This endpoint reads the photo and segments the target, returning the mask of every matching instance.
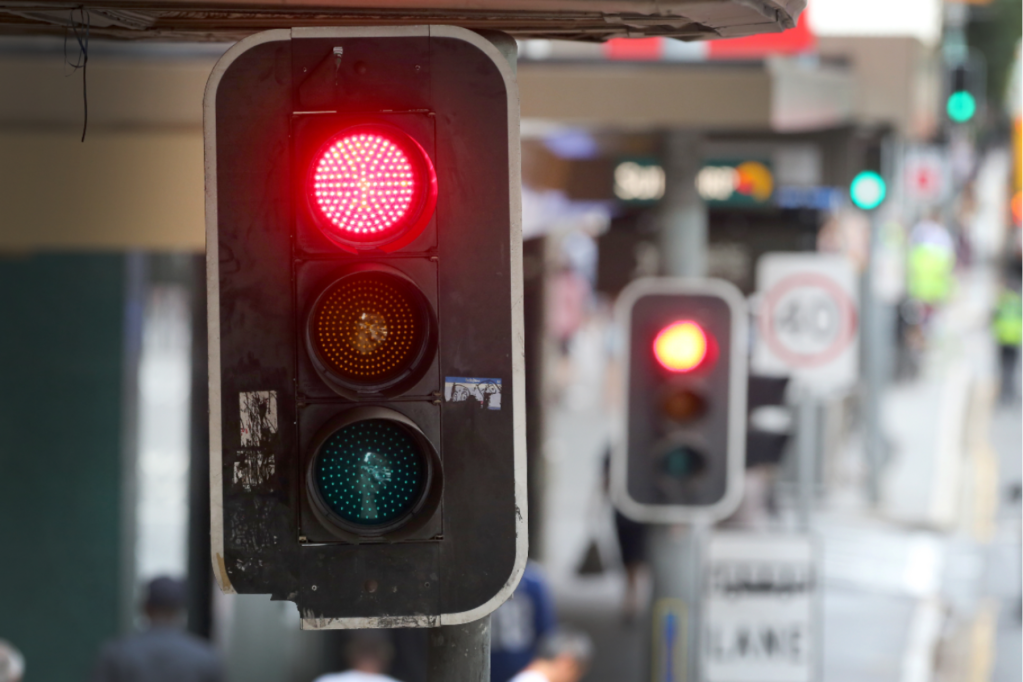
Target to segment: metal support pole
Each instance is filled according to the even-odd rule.
[[[428,682],[490,682],[490,615],[482,619],[463,625],[443,626],[430,630],[428,636]]]
[[[708,229],[707,210],[696,189],[696,178],[702,158],[700,149],[701,139],[699,135],[687,132],[672,132],[667,135],[665,164],[666,176],[665,194],[660,211],[660,242],[663,260],[662,271],[669,276],[701,277],[706,275]]]
[[[880,219],[877,210],[870,212],[870,237],[867,264],[864,272],[863,301],[863,316],[864,370],[864,446],[866,455],[868,498],[874,507],[880,502],[880,473],[883,462],[880,416],[881,386],[882,382],[881,367],[882,338],[879,305],[873,286],[876,264],[876,250],[880,235]]]
[[[665,600],[680,600],[686,604],[685,670],[678,671],[679,677],[673,678],[675,682],[695,681],[700,679],[699,662],[700,639],[701,578],[702,553],[710,530],[709,524],[697,523],[689,526],[677,525],[657,525],[650,528],[650,553],[655,612],[658,602]],[[651,641],[653,649],[657,650],[657,639],[665,634],[657,631],[659,623],[652,624]],[[650,679],[657,671],[651,671]]]
[[[818,402],[810,391],[804,391],[800,398],[798,409],[797,477],[798,495],[798,516],[800,530],[807,532],[811,530],[811,521],[815,496],[816,478],[816,467],[818,443],[817,425],[818,417]]]
[[[666,189],[660,216],[660,240],[662,256],[662,271],[668,276],[701,277],[706,275],[707,243],[707,210],[697,193],[695,182],[702,156],[700,149],[701,137],[692,132],[673,132],[668,134],[665,159]],[[650,528],[649,541],[654,605],[664,599],[678,599],[686,604],[686,670],[674,682],[694,681],[699,679],[699,663],[701,579],[701,550],[711,528],[706,523],[689,526],[655,526]],[[655,625],[649,640],[653,651],[658,635]]]

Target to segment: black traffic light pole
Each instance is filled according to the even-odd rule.
[[[461,625],[444,626],[431,629],[428,636],[428,682],[490,682],[490,615],[482,619]]]

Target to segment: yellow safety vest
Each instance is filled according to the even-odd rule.
[[[943,302],[950,296],[952,288],[952,276],[955,263],[954,255],[946,249],[930,244],[921,244],[912,248],[909,255],[908,270],[908,291],[911,297],[923,302],[931,304]]]
[[[1011,291],[1003,291],[999,297],[995,313],[992,331],[999,345],[1008,346],[1020,346],[1023,341],[1023,299],[1018,293]]]

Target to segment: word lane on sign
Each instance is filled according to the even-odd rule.
[[[820,650],[818,607],[814,546],[810,537],[797,535],[734,533],[718,533],[711,538],[706,556],[701,657],[704,682],[812,682],[816,679]]]
[[[851,262],[842,255],[812,253],[769,253],[760,258],[757,270],[758,299],[756,308],[758,336],[752,359],[752,370],[759,374],[792,377],[798,384],[818,393],[846,390],[856,382],[857,369],[859,317],[856,290],[856,275]]]

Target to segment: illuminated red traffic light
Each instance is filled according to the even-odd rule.
[[[309,182],[311,204],[321,228],[327,236],[345,246],[354,248],[397,247],[407,244],[420,233],[432,217],[436,204],[437,189],[435,172],[429,157],[418,143],[399,129],[381,125],[358,125],[346,129],[328,139],[313,158]]]
[[[697,323],[689,320],[682,320],[673,323],[662,329],[657,335],[653,344],[654,355],[663,368],[673,372],[689,372],[703,365],[710,355],[711,345],[705,332]]]

